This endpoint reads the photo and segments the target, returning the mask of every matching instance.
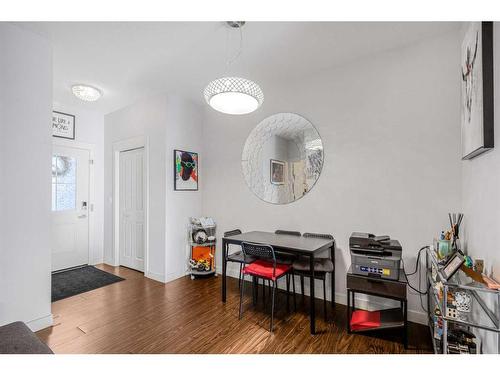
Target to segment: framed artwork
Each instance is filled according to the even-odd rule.
[[[494,147],[493,67],[493,22],[471,22],[463,40],[461,51],[461,122],[462,144],[462,160],[471,159]]]
[[[272,159],[270,159],[270,180],[271,184],[278,185],[283,185],[284,183],[284,176],[285,172],[284,168],[285,166],[285,162]]]
[[[53,111],[52,116],[52,127],[53,137],[63,138],[68,139],[75,140],[75,116],[73,115],[55,111]]]
[[[198,154],[193,152],[178,150],[174,150],[174,190],[179,191],[198,191]]]

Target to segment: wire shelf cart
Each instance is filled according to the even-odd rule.
[[[483,284],[473,280],[461,268],[447,281],[440,270],[442,266],[437,259],[436,252],[428,247],[426,254],[426,273],[428,297],[427,304],[430,331],[433,342],[434,352],[447,354],[454,353],[481,353],[482,349],[478,336],[484,337],[488,330],[496,336],[496,354],[500,349],[500,290],[490,289]],[[456,332],[466,336],[468,332],[474,334],[473,344],[469,345],[456,341]]]
[[[190,250],[189,273],[191,275],[191,279],[198,277],[216,276],[215,252],[216,252],[216,224],[210,225],[196,224],[192,219],[191,222],[188,226],[188,239]]]

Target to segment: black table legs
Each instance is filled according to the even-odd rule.
[[[404,331],[403,335],[404,341],[404,345],[405,349],[408,349],[408,311],[407,313],[408,303],[406,299],[405,301],[403,301],[404,306],[403,310],[404,322]]]
[[[315,285],[314,258],[314,254],[310,254],[310,274],[311,272],[310,279],[310,331],[313,336],[315,333]]]
[[[228,244],[224,238],[222,240],[222,249],[221,253],[222,267],[222,302],[225,303],[226,301],[226,270],[227,266],[226,257]]]
[[[350,326],[351,314],[351,293],[350,289],[347,289],[347,320],[346,318],[347,324],[347,331],[350,335],[351,331],[351,328],[350,330],[351,324]]]
[[[330,257],[333,264],[333,270],[331,274],[331,304],[333,312],[335,311],[335,273],[336,269],[335,264],[335,245],[334,243],[330,249]]]

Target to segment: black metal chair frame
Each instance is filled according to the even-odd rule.
[[[272,260],[273,268],[273,279],[268,278],[256,275],[250,275],[254,278],[261,278],[264,280],[268,280],[272,285],[271,317],[270,326],[270,332],[272,333],[274,325],[275,294],[277,287],[277,283],[279,279],[289,274],[292,270],[286,272],[274,280],[273,280],[276,276],[276,265],[277,265],[275,252],[273,247],[269,245],[257,244],[254,243],[242,242],[242,249],[245,259],[249,256],[253,256],[262,259]],[[240,291],[239,319],[241,320],[243,311],[243,300],[245,284],[244,279],[245,275],[244,270],[247,265],[246,261],[243,265],[242,281]],[[287,281],[287,310],[289,307],[289,284]],[[254,299],[254,305],[255,303],[255,297]]]
[[[319,271],[315,270],[314,274],[316,279],[321,280],[323,284],[324,313],[325,321],[327,318],[327,311],[326,288],[326,274],[331,272]],[[303,303],[304,301],[304,277],[311,277],[311,271],[302,271],[294,269],[293,272],[294,275],[300,276],[300,283],[302,298]],[[333,246],[335,251],[335,240],[333,236],[329,234],[307,233],[307,232],[303,234],[303,237],[324,238],[333,240]],[[333,277],[335,270],[335,264],[333,264],[332,276]]]
[[[230,254],[226,252],[225,256],[226,262],[240,263],[239,264],[239,276],[238,285],[239,289],[241,287],[242,273],[243,264],[245,261],[242,262],[238,260],[230,258]],[[235,229],[230,231],[224,232],[224,237],[228,237],[240,234],[243,232],[239,229]],[[228,250],[229,252],[229,247]]]
[[[276,230],[275,233],[275,234],[286,235],[291,235],[299,237],[301,236],[301,233],[297,231],[280,230]]]

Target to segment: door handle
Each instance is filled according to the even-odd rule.
[[[78,218],[81,219],[85,218],[88,216],[84,214],[83,215],[79,215]]]

